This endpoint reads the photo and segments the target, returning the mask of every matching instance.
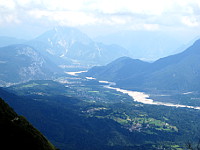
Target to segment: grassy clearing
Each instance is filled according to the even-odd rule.
[[[31,88],[40,84],[34,83],[31,84],[29,84],[21,86],[21,88]]]
[[[94,93],[99,93],[99,91],[89,91],[87,92]]]
[[[32,83],[30,84],[22,85],[21,88],[30,88],[41,85],[44,86],[48,86],[48,83],[40,84],[36,83]]]

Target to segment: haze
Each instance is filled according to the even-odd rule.
[[[149,54],[149,57],[144,59],[155,59],[179,52],[185,49],[184,45],[194,42],[200,35],[200,1],[196,0],[139,0],[141,1],[133,0],[72,0],[74,1],[66,0],[0,0],[0,36],[9,36],[24,39],[31,39],[56,26],[68,26],[77,28],[98,41],[108,44],[117,44],[127,49],[131,50],[134,48],[139,50],[137,51],[144,51],[143,54],[136,54],[135,58],[143,58],[147,51],[153,51],[153,49],[160,51],[158,56],[151,56],[156,54],[155,53]],[[162,47],[156,45],[149,39],[154,39],[154,41],[158,41],[158,39],[162,39],[161,43]],[[135,42],[135,43],[129,39],[134,39],[139,36]],[[156,38],[151,36],[160,33]],[[167,41],[164,46],[163,41]],[[147,47],[142,47],[141,45],[145,45]],[[127,40],[123,38],[127,36]],[[128,33],[132,35],[131,36],[126,34]],[[167,47],[168,44],[172,47]],[[148,49],[150,46],[152,49]]]

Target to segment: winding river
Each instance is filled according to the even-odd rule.
[[[155,101],[154,100],[149,98],[149,95],[144,93],[144,92],[133,91],[125,90],[120,88],[112,87],[116,85],[114,82],[104,81],[99,81],[99,83],[102,83],[107,84],[103,87],[110,89],[115,90],[122,93],[127,94],[131,97],[132,97],[134,101],[139,102],[145,104],[156,105],[160,105],[172,107],[181,108],[187,108],[200,110],[200,107],[185,105],[177,104],[167,103]],[[66,73],[74,76],[78,76],[76,75],[84,72],[88,72],[86,71],[81,71],[77,72],[66,72]],[[91,77],[86,77],[86,79],[91,80],[96,80],[95,78]]]
[[[149,98],[149,95],[142,92],[132,91],[126,90],[119,88],[111,87],[115,85],[115,83],[113,82],[103,81],[99,81],[99,83],[104,83],[108,84],[104,86],[106,88],[115,90],[122,93],[127,94],[131,97],[132,97],[134,101],[139,102],[144,104],[159,105],[168,106],[170,107],[185,108],[197,109],[200,110],[200,107],[191,106],[178,104],[166,103],[154,101],[154,100]]]

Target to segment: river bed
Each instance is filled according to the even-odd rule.
[[[104,86],[106,88],[115,90],[122,93],[127,94],[131,97],[132,97],[134,101],[139,102],[144,104],[157,105],[169,106],[170,107],[185,108],[197,109],[200,110],[200,107],[191,106],[178,104],[167,103],[155,101],[154,100],[149,98],[149,95],[144,93],[145,92],[132,91],[126,90],[119,88],[111,87],[115,85],[117,85],[113,82],[103,81],[99,81],[99,83],[104,83],[109,84]]]
[[[151,97],[147,94],[143,92],[133,91],[123,89],[114,87],[112,87],[116,85],[116,83],[107,81],[97,81],[100,83],[107,84],[103,86],[106,88],[111,89],[112,89],[122,93],[127,94],[131,97],[132,97],[134,101],[139,102],[145,104],[155,105],[159,105],[171,107],[182,108],[187,108],[200,110],[200,107],[185,105],[169,103],[167,103],[155,101],[152,99],[149,98]],[[75,76],[79,76],[77,75],[84,72],[88,72],[86,71],[80,71],[78,72],[67,72],[65,73]],[[86,79],[91,80],[96,80],[96,78],[90,77],[86,77]]]

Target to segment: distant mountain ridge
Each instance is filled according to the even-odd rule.
[[[61,72],[60,68],[59,68],[49,60],[45,58],[38,52],[33,48],[29,46],[21,44],[17,44],[19,45],[12,45],[0,48],[0,67],[1,71],[0,76],[0,85],[6,85],[14,83],[23,82],[35,79],[50,79],[54,77],[57,74],[61,73]]]
[[[147,88],[151,88],[165,90],[181,90],[185,91],[190,90],[200,90],[200,84],[199,86],[200,80],[200,40],[197,40],[194,44],[181,53],[163,58],[160,59],[152,63],[144,62],[139,60],[135,60],[130,58],[120,58],[104,67],[95,67],[90,70],[86,75],[95,77],[99,79],[112,81],[116,82],[118,86],[129,88],[138,88],[142,89]],[[113,66],[114,63],[114,68],[109,66]]]
[[[104,65],[110,62],[119,57],[126,56],[130,55],[129,54],[128,50],[125,49],[117,45],[107,45],[100,43],[95,42],[92,40],[86,35],[78,30],[78,29],[66,27],[56,27],[53,29],[48,31],[34,39],[28,42],[27,43],[27,44],[32,46],[38,50],[45,55],[52,59],[56,64],[63,65],[85,65],[83,66],[92,65]]]
[[[95,42],[86,35],[77,29],[68,27],[56,27],[53,29],[48,31],[34,39],[30,41],[19,40],[14,38],[8,37],[0,37],[1,40],[0,45],[0,67],[1,71],[0,76],[0,86],[7,86],[11,84],[16,83],[25,82],[30,80],[47,79],[52,79],[56,75],[64,72],[63,68],[68,68],[69,70],[78,69],[87,69],[92,66],[97,65],[104,65],[119,57],[128,55],[130,53],[125,49],[116,45],[103,45],[105,44]]]
[[[12,37],[0,36],[0,47],[3,47],[16,44],[20,44],[26,42],[26,40],[20,39],[19,39]]]
[[[131,51],[131,57],[139,59],[149,61],[156,60],[160,58],[180,52],[184,50],[183,48],[187,42],[181,38],[178,38],[171,35],[167,33],[160,31],[138,31],[127,30],[123,31],[119,31],[119,32],[100,37],[98,37],[94,40],[102,42],[106,44],[112,44],[116,43],[121,46]]]
[[[140,74],[145,68],[147,69],[150,65],[150,63],[142,61],[137,59],[133,59],[128,57],[122,57],[112,62],[105,66],[102,66],[94,67],[87,72],[86,74],[89,76],[93,76],[103,80],[105,79],[111,81],[117,81],[123,79],[125,79],[130,76]]]

